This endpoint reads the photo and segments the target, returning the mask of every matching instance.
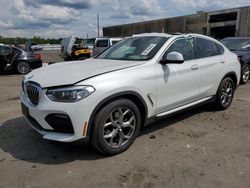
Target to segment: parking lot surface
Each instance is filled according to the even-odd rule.
[[[19,99],[20,85],[22,79],[21,75],[10,74],[12,75],[0,75],[0,187],[70,187],[169,187],[191,187],[250,188],[250,84],[238,87],[232,106],[228,110],[217,112],[209,105],[203,106],[165,119],[153,124],[142,130],[141,134],[129,150],[116,156],[108,157],[100,154],[90,147],[79,142],[68,144],[59,143],[43,140],[41,136],[29,127],[22,116]]]

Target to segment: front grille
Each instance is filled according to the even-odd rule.
[[[36,84],[28,82],[26,85],[26,94],[30,102],[34,105],[38,105],[40,93],[40,86]]]

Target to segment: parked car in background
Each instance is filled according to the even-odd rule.
[[[20,48],[3,45],[0,45],[0,71],[2,71],[6,69],[13,70],[14,70],[21,74],[27,74],[32,69],[38,68],[42,66],[42,63],[40,54],[35,54],[31,51],[27,51],[23,49]]]
[[[206,36],[195,34],[171,35],[161,33],[151,33],[132,36],[122,41],[113,46],[95,58],[69,63],[59,63],[36,70],[25,76],[22,83],[21,102],[23,113],[30,125],[42,135],[44,139],[63,142],[70,142],[81,139],[91,143],[97,150],[110,155],[117,154],[126,150],[134,141],[138,135],[141,127],[148,124],[152,121],[197,105],[212,102],[220,110],[225,110],[230,106],[240,79],[240,64],[236,55],[231,52],[218,41]]]
[[[99,55],[100,54],[108,48],[120,41],[123,39],[121,38],[96,38],[94,45],[93,52],[92,56],[94,57]]]
[[[250,37],[229,37],[231,38],[226,38],[221,41],[225,46],[239,57],[241,64],[241,84],[246,84],[250,78]]]

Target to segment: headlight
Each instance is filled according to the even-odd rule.
[[[95,91],[95,88],[91,86],[73,86],[71,87],[67,87],[55,89],[49,89],[46,93],[47,97],[53,101],[58,102],[69,102],[67,103],[75,102],[79,101],[85,98],[91,94]]]

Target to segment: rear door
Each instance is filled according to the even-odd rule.
[[[220,72],[221,71],[218,71],[223,69],[223,64],[224,64],[226,60],[225,60],[223,55],[224,51],[223,47],[211,40],[206,39],[197,37],[196,39],[195,37],[195,57],[201,73],[200,92],[201,98],[204,98],[215,94],[217,90],[218,84],[220,77]]]
[[[200,73],[199,68],[195,59],[194,52],[194,42],[193,38],[180,38],[173,42],[164,54],[162,58],[166,58],[167,54],[174,51],[182,54],[184,58],[184,63],[180,64],[168,64],[164,65],[160,64],[156,64],[157,84],[157,113],[162,113],[169,110],[173,109],[198,100],[199,95]]]
[[[1,66],[2,68],[6,66],[9,62],[10,63],[12,55],[12,48],[8,46],[0,46],[0,60]]]

